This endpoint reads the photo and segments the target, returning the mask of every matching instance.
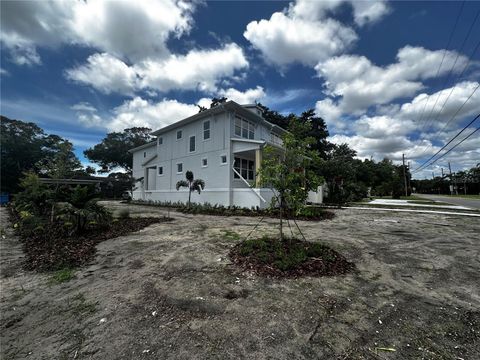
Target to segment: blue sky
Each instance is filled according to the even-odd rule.
[[[480,30],[480,2],[420,2],[359,1],[233,2],[189,2],[165,0],[161,1],[14,2],[1,1],[1,113],[7,117],[36,122],[48,132],[59,134],[71,140],[84,164],[83,150],[99,142],[107,132],[134,126],[162,127],[196,112],[196,104],[207,105],[212,96],[225,96],[239,102],[259,101],[281,112],[301,112],[312,107],[326,120],[333,142],[347,142],[363,158],[400,160],[403,152],[414,168],[430,157],[480,111],[480,52],[478,45]],[[480,142],[477,133],[433,166],[417,173],[417,177],[429,176],[451,160],[454,170],[472,167],[480,161]]]

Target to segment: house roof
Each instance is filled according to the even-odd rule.
[[[281,133],[285,132],[285,130],[265,120],[260,116],[254,113],[243,106],[235,102],[230,100],[217,106],[198,113],[194,115],[157,130],[151,133],[154,135],[158,135],[162,134],[171,130],[185,125],[195,121],[202,118],[217,114],[223,112],[227,110],[232,110],[239,114],[248,118],[256,120],[258,122],[262,122],[269,125],[273,129],[277,130]],[[252,104],[248,104],[247,107],[252,107]]]
[[[127,151],[131,153],[132,153],[139,150],[151,147],[156,145],[156,141],[152,141],[152,142],[147,143],[143,145],[133,148],[129,150]]]

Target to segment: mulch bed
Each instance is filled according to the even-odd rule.
[[[64,232],[60,228],[52,227],[28,237],[28,238],[21,237],[24,244],[25,259],[25,263],[24,267],[29,270],[35,270],[42,271],[55,270],[67,267],[76,267],[84,264],[91,260],[96,252],[96,244],[109,239],[114,238],[138,231],[155,223],[170,221],[173,219],[167,218],[152,218],[132,218],[120,219],[114,222],[108,227],[87,230],[84,234],[80,235],[65,236]]]
[[[229,256],[233,263],[240,267],[245,271],[250,271],[258,275],[270,277],[289,278],[293,278],[305,276],[315,276],[317,277],[342,275],[356,271],[355,264],[349,261],[341,254],[325,245],[322,245],[322,253],[308,258],[304,261],[287,270],[283,270],[275,265],[276,256],[273,251],[268,250],[266,258],[264,253],[259,256],[258,250],[253,251],[249,254],[243,254],[241,249],[243,243],[238,244],[230,251]],[[295,240],[297,245],[302,246],[307,249],[314,244],[305,241]],[[281,245],[287,254],[290,250],[291,246],[286,242]]]

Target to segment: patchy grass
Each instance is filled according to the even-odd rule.
[[[445,195],[449,197],[459,198],[476,199],[480,200],[480,195],[462,195],[458,194],[460,195]]]
[[[51,285],[60,284],[69,281],[75,277],[74,272],[74,270],[70,268],[65,268],[55,271],[53,274],[49,279],[48,283]]]
[[[228,239],[229,240],[240,240],[240,234],[237,233],[237,232],[230,230],[226,229],[228,230],[221,230],[224,234],[224,238]]]
[[[242,242],[232,249],[230,256],[235,263],[247,269],[256,271],[257,273],[276,276],[291,276],[314,275],[319,276],[344,274],[354,269],[353,263],[348,262],[345,258],[334,250],[324,244],[307,242],[292,238],[281,241],[275,238],[270,238],[265,236],[257,239],[250,239]]]

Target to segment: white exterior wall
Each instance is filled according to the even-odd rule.
[[[273,195],[270,189],[251,189],[240,179],[234,179],[232,169],[235,156],[255,160],[254,150],[235,155],[232,149],[232,139],[237,137],[234,133],[234,112],[226,111],[218,114],[199,119],[183,126],[177,127],[157,136],[157,142],[151,146],[133,152],[133,175],[136,179],[144,177],[143,183],[137,182],[137,188],[133,193],[133,199],[139,199],[157,201],[186,202],[188,198],[188,189],[175,190],[177,181],[185,179],[185,173],[189,170],[193,172],[195,177],[205,180],[205,190],[200,194],[192,192],[192,202],[218,204],[226,206],[233,205],[244,207],[268,207]],[[270,127],[266,124],[258,123],[255,129],[254,140],[270,141]],[[203,125],[206,120],[210,120],[210,139],[203,140]],[[189,152],[189,141],[191,135],[196,137],[196,148],[194,152]],[[182,173],[177,173],[177,163],[183,163],[183,169]],[[221,155],[227,156],[227,164],[221,164]],[[178,130],[182,130],[182,138],[177,140],[176,135]],[[206,167],[202,166],[202,158],[207,158],[208,163]],[[158,174],[158,167],[163,167],[163,175]],[[248,120],[255,123],[259,120],[254,117]],[[152,158],[156,153],[157,157],[143,165],[147,161]],[[267,201],[262,201],[255,192]],[[158,141],[161,136],[162,145]]]

